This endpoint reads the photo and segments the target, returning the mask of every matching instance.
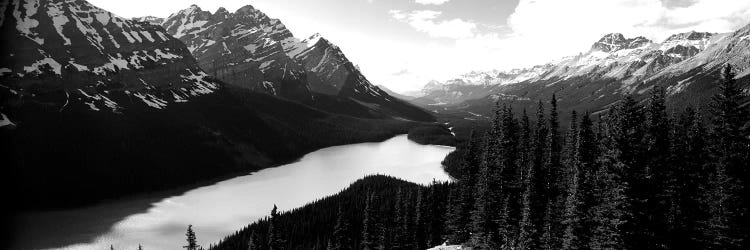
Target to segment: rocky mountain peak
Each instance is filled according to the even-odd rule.
[[[220,7],[212,16],[212,18],[222,20],[228,18],[230,14],[231,13],[224,8],[225,7]]]
[[[666,39],[665,42],[680,40],[702,40],[711,38],[714,34],[713,33],[705,32],[701,32],[692,31],[688,32],[675,34]]]
[[[604,36],[597,42],[592,45],[592,50],[596,50],[606,52],[613,52],[624,49],[632,49],[644,46],[645,45],[651,43],[651,41],[641,36],[633,38],[625,38],[623,34],[619,33],[611,33]]]
[[[152,16],[146,16],[142,17],[136,17],[132,18],[133,21],[144,22],[159,26],[163,23],[165,19],[163,18]]]

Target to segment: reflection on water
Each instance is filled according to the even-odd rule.
[[[202,245],[206,246],[239,229],[251,222],[270,213],[271,208],[276,203],[281,210],[289,210],[340,191],[356,180],[370,174],[381,174],[393,176],[417,183],[427,184],[434,180],[449,180],[440,163],[453,148],[438,146],[428,146],[416,144],[403,135],[395,137],[385,142],[357,144],[327,148],[306,155],[298,162],[260,171],[247,176],[238,177],[212,185],[191,190],[181,195],[162,199],[154,202],[148,210],[126,216],[111,227],[95,233],[94,242],[66,243],[56,246],[68,249],[107,249],[111,244],[117,249],[136,249],[139,243],[146,249],[180,249],[184,242],[184,234],[188,224],[192,224]],[[57,215],[67,217],[92,212],[82,209],[78,211],[67,211]],[[117,204],[109,204],[108,212],[118,210]],[[48,214],[37,216],[57,217]],[[49,218],[53,220],[64,220],[61,218]],[[63,235],[67,232],[56,232]]]

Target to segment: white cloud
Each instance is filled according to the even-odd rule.
[[[426,5],[441,5],[450,1],[451,0],[415,0],[416,3]]]
[[[461,20],[463,19],[453,19],[440,21],[436,20],[442,13],[438,11],[426,10],[419,10],[406,13],[398,10],[391,10],[390,12],[391,16],[397,20],[407,23],[418,31],[423,32],[434,38],[449,38],[458,39],[472,37],[477,29],[477,24],[472,22]]]

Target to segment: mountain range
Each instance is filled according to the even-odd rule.
[[[232,14],[222,9],[213,14],[201,11],[195,5],[163,19],[153,17],[125,19],[82,0],[19,0],[5,3],[0,9],[1,53],[8,57],[0,63],[0,136],[4,162],[11,162],[2,170],[8,181],[3,184],[26,192],[18,201],[19,209],[75,206],[136,193],[173,188],[253,171],[291,161],[310,151],[329,146],[388,139],[418,126],[431,125],[435,118],[424,110],[392,97],[368,82],[337,47],[322,39],[296,40],[280,22],[247,5]]]
[[[622,95],[630,94],[638,99],[642,98],[655,86],[665,87],[672,102],[685,105],[705,103],[714,92],[719,70],[726,64],[732,64],[740,79],[747,79],[750,74],[750,24],[732,33],[687,32],[673,35],[662,42],[655,42],[643,37],[627,38],[618,33],[607,34],[591,45],[590,50],[580,54],[530,68],[505,71],[472,72],[445,82],[431,81],[419,92],[409,94],[421,98],[411,102],[438,112],[446,110],[450,112],[470,112],[490,115],[492,108],[497,101],[512,102],[519,108],[531,108],[539,100],[548,100],[555,92],[563,110],[588,110],[594,112],[603,110],[619,100]],[[434,106],[443,106],[439,110]]]
[[[201,10],[198,6],[194,5],[169,16],[160,24],[167,32],[185,43],[202,68],[224,82],[245,88],[300,102],[332,112],[368,118],[394,118],[423,121],[432,119],[429,114],[389,95],[368,81],[355,65],[347,59],[341,49],[319,34],[301,40],[294,37],[292,33],[280,20],[271,18],[250,5],[242,7],[232,14],[222,7],[214,13]],[[341,109],[345,106],[356,111]]]

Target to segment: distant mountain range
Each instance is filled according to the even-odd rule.
[[[233,14],[222,9],[212,14],[193,6],[164,19],[152,17],[125,19],[82,0],[43,1],[21,0],[2,5],[0,24],[0,53],[6,57],[0,63],[0,148],[9,154],[1,160],[10,164],[2,170],[13,190],[24,190],[25,196],[16,202],[23,207],[43,208],[73,206],[134,193],[165,189],[259,169],[290,161],[312,150],[329,146],[386,139],[432,122],[435,118],[426,111],[391,96],[369,83],[337,47],[318,37],[299,41],[278,21],[247,5]]]
[[[741,79],[747,79],[750,74],[750,24],[734,32],[721,34],[702,32],[691,32],[676,34],[660,43],[649,40],[643,37],[627,38],[617,33],[607,34],[592,45],[589,51],[546,64],[524,69],[504,71],[472,72],[446,82],[431,81],[420,91],[409,95],[421,98],[411,102],[435,111],[446,110],[490,114],[495,102],[502,101],[515,104],[518,108],[530,108],[539,100],[547,100],[556,92],[561,105],[566,110],[589,110],[593,112],[607,108],[625,94],[632,94],[637,98],[644,96],[653,86],[661,86],[666,88],[672,102],[697,105],[705,103],[714,92],[719,69],[726,64],[732,64]],[[743,81],[744,87],[748,87],[747,81]],[[433,106],[445,106],[434,110]]]

